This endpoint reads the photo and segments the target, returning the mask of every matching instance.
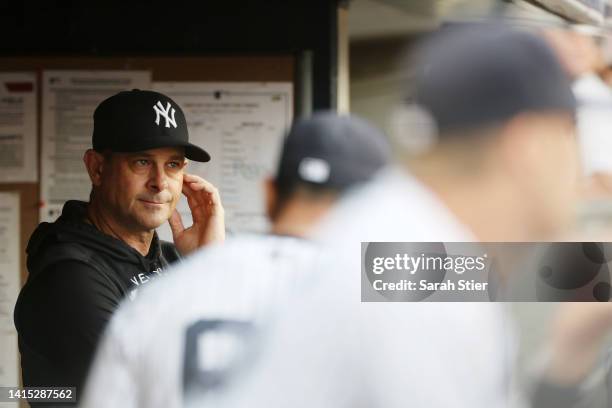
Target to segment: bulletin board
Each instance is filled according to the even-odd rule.
[[[6,57],[0,58],[0,71],[12,72],[19,71],[37,72],[38,81],[38,122],[37,126],[38,142],[39,177],[37,183],[0,183],[0,191],[14,191],[20,193],[20,214],[21,276],[23,284],[27,275],[25,250],[29,237],[39,223],[40,189],[40,157],[41,135],[41,88],[43,70],[150,70],[153,81],[184,82],[295,82],[295,58],[291,55],[256,56],[237,56],[141,57]]]

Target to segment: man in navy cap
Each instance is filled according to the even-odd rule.
[[[201,178],[184,172],[188,159],[203,162],[211,160],[207,152],[189,142],[186,120],[181,108],[167,96],[151,91],[132,90],[117,94],[103,101],[94,111],[93,149],[85,151],[84,162],[92,183],[90,202],[67,201],[61,215],[55,223],[41,223],[31,237],[27,248],[29,277],[19,296],[15,309],[15,324],[18,331],[24,386],[77,387],[77,396],[86,374],[98,340],[113,312],[125,297],[134,298],[137,288],[158,274],[173,261],[203,246],[224,240],[224,214],[217,188]],[[186,196],[193,216],[193,225],[185,229],[175,208],[182,192]],[[171,224],[174,244],[159,241],[155,229],[167,221]]]

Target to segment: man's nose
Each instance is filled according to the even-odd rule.
[[[156,164],[152,166],[148,184],[149,188],[153,189],[157,191],[161,191],[165,190],[168,186],[168,180],[163,164]]]

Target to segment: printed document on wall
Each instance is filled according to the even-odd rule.
[[[0,351],[0,385],[9,386],[19,386],[17,354],[18,354],[16,333],[13,322],[13,311],[20,287],[20,206],[19,193],[9,192],[0,192]]]
[[[204,148],[213,158],[207,163],[190,162],[185,170],[207,179],[219,189],[226,216],[226,227],[230,233],[239,231],[264,232],[268,227],[264,203],[264,180],[274,173],[283,138],[293,119],[293,87],[291,83],[277,82],[270,83],[154,82],[154,89],[171,97],[185,111],[191,142]],[[184,196],[178,206],[186,226],[191,224],[191,218],[187,203]],[[168,240],[173,239],[169,227],[166,223],[158,230],[162,238]]]
[[[135,88],[148,89],[151,83],[151,73],[147,71],[44,71],[42,82],[42,109],[41,208],[40,221],[52,221],[57,218],[65,201],[72,199],[88,200],[91,185],[82,160],[84,152],[91,147],[91,140],[93,128],[93,113],[98,104],[108,97],[118,92]]]
[[[37,182],[37,103],[36,74],[32,72],[1,72],[0,77],[0,182]]]

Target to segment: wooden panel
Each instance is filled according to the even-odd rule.
[[[60,70],[83,69],[112,70],[151,70],[153,74],[153,80],[160,81],[293,81],[294,60],[292,56],[283,55],[281,56],[228,56],[206,57],[131,57],[127,58],[115,57],[104,58],[100,57],[24,57],[0,58],[0,71],[53,69]]]

